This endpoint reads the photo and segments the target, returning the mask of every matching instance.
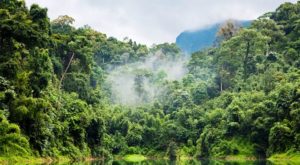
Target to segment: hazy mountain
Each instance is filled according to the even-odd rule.
[[[216,34],[219,28],[222,23],[217,23],[210,26],[203,28],[197,29],[192,31],[188,30],[181,33],[176,39],[176,43],[184,52],[188,53],[192,53],[207,47],[211,47],[216,39]],[[237,21],[240,26],[245,27],[249,26],[251,23],[251,21]]]

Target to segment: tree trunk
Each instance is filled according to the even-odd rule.
[[[223,91],[223,87],[222,76],[220,79],[220,91],[222,92]]]
[[[66,68],[61,77],[59,85],[59,91],[61,89],[62,83],[68,70],[75,55],[74,51],[73,53]]]
[[[248,40],[247,44],[246,51],[244,59],[244,78],[245,80],[248,76],[248,71],[247,66],[248,68],[247,64],[248,65],[249,56],[250,50],[250,43]]]

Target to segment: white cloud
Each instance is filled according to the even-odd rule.
[[[75,18],[76,21],[75,26],[82,26],[87,24],[101,32],[122,39],[125,37],[129,37],[139,42],[150,45],[154,43],[170,42],[174,42],[177,35],[184,30],[193,29],[201,27],[231,18],[234,19],[247,20],[254,19],[266,12],[275,10],[281,3],[286,2],[286,0],[63,0],[59,1],[49,0],[25,0],[29,4],[36,3],[48,8],[50,19],[56,18],[60,15],[69,15]],[[289,0],[289,2],[295,2],[298,0]]]

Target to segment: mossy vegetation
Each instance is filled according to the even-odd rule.
[[[73,160],[69,159],[71,158],[61,156],[59,157],[54,158],[52,157],[45,157],[45,158],[29,156],[8,156],[4,157],[0,157],[0,164],[14,164],[18,165],[27,164],[34,165],[34,164],[38,165],[43,164],[64,164],[72,162]]]
[[[129,155],[125,155],[123,159],[128,162],[141,162],[145,160],[147,160],[147,158],[145,156],[137,154],[133,154]]]
[[[289,151],[285,153],[274,154],[269,158],[267,159],[270,161],[276,164],[299,164],[300,162],[300,154],[299,152]],[[277,163],[280,162],[282,163]]]

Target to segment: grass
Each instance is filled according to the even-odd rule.
[[[16,165],[20,164],[20,165],[25,163],[26,164],[38,164],[49,163],[53,161],[50,159],[44,158],[28,157],[12,156],[8,156],[10,157],[0,157],[0,164],[18,164]]]
[[[275,164],[282,165],[289,164],[293,165],[291,164],[300,164],[300,152],[287,152],[285,153],[275,154],[271,156],[268,160]]]
[[[62,156],[57,158],[53,158],[47,157],[44,158],[40,157],[36,157],[28,156],[24,157],[16,156],[9,156],[7,157],[0,157],[0,164],[4,164],[2,165],[9,164],[14,164],[18,165],[27,164],[33,164],[31,165],[38,164],[50,164],[54,162],[63,163],[67,163],[71,161],[71,159],[67,157]]]
[[[132,154],[128,155],[125,155],[123,159],[127,162],[140,162],[148,159],[147,158],[147,157],[144,156],[139,154]]]

